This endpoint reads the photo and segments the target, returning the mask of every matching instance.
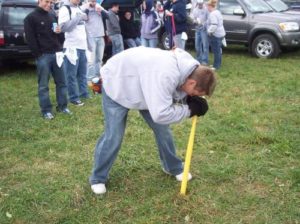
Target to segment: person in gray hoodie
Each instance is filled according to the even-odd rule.
[[[153,0],[147,0],[143,2],[143,6],[144,10],[141,16],[141,42],[142,46],[155,48],[158,44],[158,32],[161,26],[161,20],[157,12],[153,6]]]
[[[112,3],[107,15],[108,17],[106,20],[107,33],[112,42],[112,55],[114,55],[124,50],[123,38],[121,34],[120,20],[118,15],[117,14],[119,10],[119,4],[117,3]]]
[[[216,9],[217,4],[217,0],[209,0],[207,3],[207,8],[209,12],[209,14],[207,22],[207,31],[209,39],[209,44],[211,48],[212,52],[214,56],[213,68],[216,69],[220,69],[222,62],[222,39],[225,37],[226,33],[223,24],[223,19],[222,15],[220,11]]]
[[[94,165],[90,179],[91,189],[96,194],[104,194],[106,191],[105,183],[107,182],[109,171],[116,157],[121,145],[125,129],[127,116],[130,109],[138,110],[153,131],[156,139],[163,171],[167,173],[175,176],[178,181],[182,181],[183,172],[182,161],[176,155],[175,145],[169,125],[190,117],[204,115],[209,108],[205,99],[197,96],[212,95],[216,84],[216,78],[213,70],[207,67],[203,66],[188,53],[181,49],[176,49],[171,51],[167,51],[156,48],[149,48],[141,46],[126,50],[112,57],[101,69],[101,74],[103,83],[102,94],[102,104],[105,120],[105,129],[103,135],[99,138],[95,148],[94,161]],[[186,97],[187,104],[182,103]],[[190,173],[188,179],[192,178]]]
[[[100,70],[104,54],[105,46],[105,39],[104,41],[105,33],[105,29],[103,21],[107,14],[107,11],[102,8],[99,4],[96,4],[96,0],[88,0],[88,3],[82,6],[81,9],[87,13],[88,19],[86,22],[86,28],[88,41],[90,41],[91,47],[91,51],[87,51],[88,66],[87,77],[88,81],[90,81],[96,77],[100,77]]]

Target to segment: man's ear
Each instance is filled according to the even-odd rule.
[[[197,83],[196,80],[192,79],[187,79],[187,82],[188,86],[195,87],[196,87]]]

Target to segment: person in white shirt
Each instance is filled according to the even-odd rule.
[[[65,39],[63,47],[65,54],[65,73],[67,77],[68,93],[69,97],[69,101],[73,104],[77,106],[83,106],[84,104],[79,98],[89,98],[89,95],[87,83],[87,62],[86,51],[88,46],[87,43],[87,36],[86,32],[85,23],[87,20],[87,14],[82,11],[79,7],[80,0],[70,0],[69,5],[65,5],[61,7],[59,11],[58,22],[61,29],[65,34]]]

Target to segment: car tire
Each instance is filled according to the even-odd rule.
[[[169,36],[167,32],[164,32],[162,35],[161,39],[162,47],[163,49],[168,50],[170,49],[170,43]]]
[[[269,34],[263,34],[258,36],[254,39],[251,49],[253,55],[259,58],[277,58],[280,52],[280,48],[278,42],[275,38],[275,37]]]

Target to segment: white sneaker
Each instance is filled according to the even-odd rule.
[[[183,179],[183,173],[179,174],[175,176],[176,178],[176,180],[181,182]],[[192,177],[191,173],[188,173],[188,181],[192,179]]]
[[[177,181],[182,181],[183,177],[183,171],[181,174],[175,175]],[[163,168],[163,170],[162,168],[163,172],[169,175],[173,175],[167,171]],[[188,181],[192,179],[192,177],[191,173],[188,173]]]
[[[92,191],[96,194],[102,194],[106,193],[106,189],[105,184],[101,183],[92,185],[91,186]]]

